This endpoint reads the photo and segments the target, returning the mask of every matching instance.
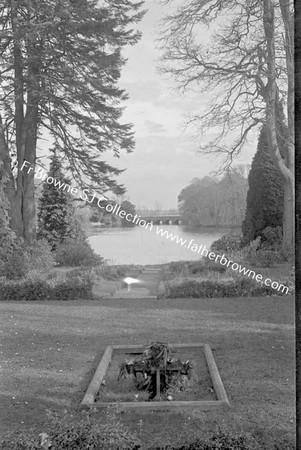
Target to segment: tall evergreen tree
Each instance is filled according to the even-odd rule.
[[[19,236],[24,236],[29,243],[35,239],[34,171],[21,171],[23,160],[28,160],[34,170],[36,162],[38,140],[45,131],[51,136],[78,184],[89,183],[90,187],[103,191],[114,190],[117,194],[122,192],[124,186],[119,186],[113,178],[121,172],[103,159],[104,151],[112,151],[117,157],[120,152],[133,150],[134,142],[131,124],[122,123],[122,103],[127,97],[125,91],[119,88],[118,83],[125,60],[122,55],[122,48],[136,43],[140,35],[132,26],[143,17],[140,9],[143,2],[132,0],[18,0],[5,0],[0,2],[0,154],[8,179],[6,187],[11,225]]]
[[[64,177],[61,164],[55,152],[51,158],[50,166],[47,179],[44,182],[41,196],[39,200],[38,225],[38,238],[45,238],[54,250],[60,242],[61,243],[68,239],[84,238],[84,234],[81,229],[79,224],[74,215],[74,208],[72,202],[72,197],[70,193],[70,183],[68,179]],[[61,188],[55,185],[55,180],[61,182]]]
[[[256,237],[261,236],[262,231],[268,226],[273,227],[282,226],[283,218],[283,183],[274,159],[269,152],[266,124],[262,126],[259,137],[257,151],[253,159],[248,179],[249,183],[249,189],[247,195],[246,215],[242,226],[243,238],[244,242],[247,243],[255,239]]]

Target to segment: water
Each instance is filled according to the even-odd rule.
[[[126,228],[103,228],[96,231],[89,238],[90,244],[96,253],[107,259],[109,264],[137,264],[146,265],[167,263],[171,261],[190,260],[197,260],[201,258],[200,253],[197,253],[188,248],[166,238],[156,234],[157,225],[154,225],[151,231],[140,227]],[[186,246],[192,238],[194,240],[191,247],[195,244],[204,246],[208,249],[213,241],[219,239],[222,235],[237,232],[239,230],[229,229],[204,228],[192,231],[188,231],[184,227],[177,225],[158,225],[158,227],[186,240]]]

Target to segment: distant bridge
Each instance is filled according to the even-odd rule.
[[[150,222],[154,224],[163,224],[172,225],[176,224],[181,225],[182,221],[181,215],[177,214],[166,214],[162,213],[164,214],[157,214],[141,215],[140,218],[141,219],[145,220],[146,222]]]

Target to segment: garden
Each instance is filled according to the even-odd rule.
[[[2,426],[0,447],[6,450],[40,449],[41,433],[47,433],[53,449],[108,448],[208,449],[229,448],[237,450],[290,450],[294,448],[295,410],[294,412],[294,296],[265,296],[237,298],[200,298],[151,300],[145,299],[113,299],[60,301],[0,302],[2,379],[0,422]],[[115,407],[103,410],[79,411],[79,405],[107,346],[112,345],[148,345],[155,337],[159,340],[173,343],[192,342],[204,342],[210,345],[230,402],[229,410],[202,411],[196,408],[167,412],[119,411],[118,398]],[[204,379],[206,395],[211,395],[210,386]],[[195,359],[196,355],[186,354],[180,360]],[[117,385],[118,370],[113,382]],[[134,397],[134,392],[127,394]]]
[[[204,257],[198,261],[179,261],[170,263],[163,270],[164,274],[159,291],[160,298],[185,298],[189,297],[202,298],[213,298],[277,295],[293,295],[295,291],[293,259],[291,255],[284,255],[281,249],[281,232],[280,227],[267,227],[257,238],[246,245],[244,245],[242,236],[229,234],[223,236],[212,244],[210,250],[241,267],[251,270],[250,276],[235,271],[230,267]],[[275,281],[279,288],[278,290],[254,280],[255,274],[260,274],[263,280],[269,278],[270,282]]]

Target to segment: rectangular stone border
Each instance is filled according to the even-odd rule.
[[[123,353],[127,352],[140,354],[145,350],[145,347],[134,345],[112,345],[107,347],[92,379],[87,389],[80,406],[81,409],[94,408],[103,408],[118,404],[121,409],[132,409],[130,408],[145,410],[170,410],[190,407],[197,408],[201,410],[213,410],[219,408],[227,408],[230,406],[228,398],[210,347],[208,344],[196,343],[186,344],[171,344],[170,347],[175,349],[186,348],[202,348],[204,352],[205,358],[216,396],[218,400],[194,401],[164,401],[160,402],[156,401],[148,402],[95,402],[95,398],[98,392],[110,362],[112,358],[113,352],[118,353]]]

